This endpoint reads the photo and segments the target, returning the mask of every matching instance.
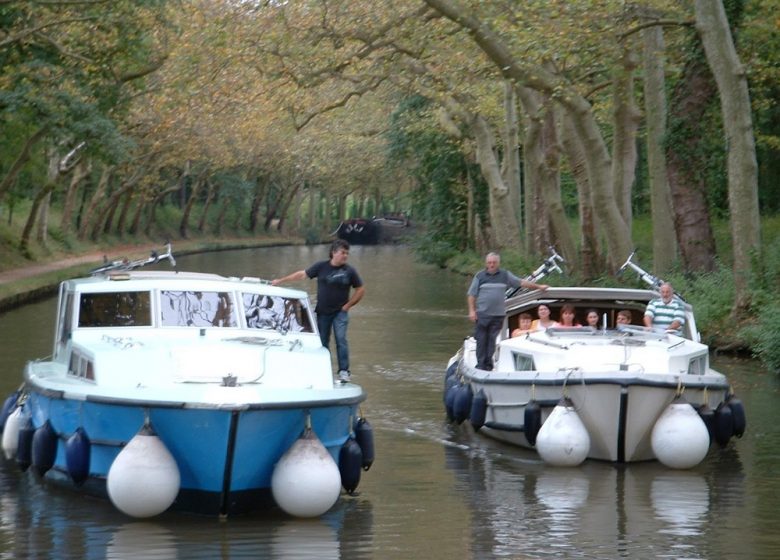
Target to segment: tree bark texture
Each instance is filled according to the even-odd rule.
[[[207,193],[206,198],[198,224],[197,228],[199,233],[203,233],[205,230],[205,228],[209,210],[214,200],[216,192],[215,183],[214,185],[213,181],[208,180],[206,181],[207,187]]]
[[[84,240],[87,236],[95,214],[95,211],[104,197],[107,190],[110,178],[114,167],[106,165],[103,169],[95,191],[90,199],[89,203],[83,212],[82,219],[77,235],[79,240]]]
[[[564,152],[577,187],[579,205],[580,229],[580,258],[582,274],[586,278],[595,278],[601,275],[604,269],[604,264],[602,260],[594,209],[592,203],[592,198],[583,150],[578,137],[574,131],[570,116],[566,111],[560,109],[558,119],[562,131],[560,135]]]
[[[489,200],[491,228],[496,249],[501,249],[519,246],[520,236],[515,210],[512,205],[512,200],[509,187],[503,181],[494,144],[493,133],[485,119],[477,114],[471,121],[471,126],[477,146],[476,157],[489,188],[490,194]]]
[[[41,246],[45,246],[48,240],[49,212],[52,192],[55,188],[60,175],[59,166],[60,156],[56,149],[51,149],[49,153],[49,160],[47,172],[46,185],[52,185],[47,190],[41,201],[37,217],[36,240]]]
[[[653,253],[653,269],[657,276],[668,270],[675,261],[677,253],[677,241],[674,225],[671,193],[667,177],[666,159],[663,147],[664,137],[666,130],[666,114],[667,110],[665,88],[663,27],[659,26],[646,28],[642,32],[644,77],[643,82],[645,106],[646,137],[652,223]]]
[[[183,210],[180,222],[179,229],[180,236],[185,239],[189,236],[189,221],[193,206],[199,195],[202,187],[203,186],[208,169],[203,169],[194,180],[191,187],[190,192]]]
[[[703,128],[704,118],[711,98],[715,93],[715,87],[710,73],[705,64],[698,57],[694,57],[686,64],[682,77],[673,90],[669,111],[668,138],[665,149],[668,179],[671,193],[675,227],[680,255],[685,270],[689,272],[705,272],[715,270],[715,244],[709,213],[704,175],[700,172],[707,164],[700,147],[700,140],[705,133]]]
[[[748,305],[748,274],[751,268],[751,252],[760,250],[760,227],[757,192],[758,188],[757,167],[750,99],[745,70],[738,57],[723,5],[722,0],[695,0],[696,26],[700,34],[708,62],[716,81],[720,99],[728,151],[728,183],[735,289],[735,310],[745,310]]]
[[[638,58],[632,43],[633,36],[626,39],[623,48],[622,56],[613,81],[613,121],[612,182],[618,208],[626,225],[630,232],[632,221],[632,194],[638,157],[636,141],[640,120],[640,114],[635,101],[634,75],[638,64]]]
[[[531,88],[552,96],[570,112],[575,131],[580,137],[586,158],[590,184],[593,192],[594,204],[605,233],[607,243],[609,264],[615,271],[633,249],[630,231],[616,203],[611,176],[611,158],[589,102],[567,84],[565,80],[538,66],[525,66],[520,59],[514,57],[507,46],[496,33],[449,0],[425,0],[426,4],[470,33],[471,37],[496,66],[505,79],[513,80],[516,84]]]
[[[523,223],[520,168],[519,137],[519,120],[517,108],[517,100],[514,85],[508,81],[504,81],[504,123],[503,140],[502,177],[509,190],[510,201],[514,209],[518,225],[518,231],[523,232]]]
[[[556,245],[558,250],[565,259],[573,264],[578,261],[575,244],[563,206],[560,187],[560,159],[561,147],[558,139],[554,113],[551,100],[532,90],[525,88],[519,88],[522,105],[527,115],[524,139],[524,151],[527,173],[527,181],[536,181],[534,190],[540,193],[544,206],[545,221],[536,224],[539,243],[534,248],[536,253],[545,254],[549,245]],[[541,235],[545,232],[552,232],[552,240],[549,235]]]
[[[74,168],[64,200],[61,218],[60,227],[63,233],[67,234],[73,230],[73,214],[80,185],[89,175],[91,171],[91,162],[82,158]]]

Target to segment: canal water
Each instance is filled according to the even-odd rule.
[[[469,331],[464,294],[470,279],[420,263],[403,246],[353,247],[350,260],[366,281],[366,298],[350,312],[349,336],[354,380],[369,392],[362,411],[375,429],[376,462],[363,474],[356,496],[343,495],[329,513],[316,520],[296,520],[282,515],[255,515],[224,520],[168,513],[149,520],[132,520],[108,503],[47,484],[30,471],[23,473],[13,464],[0,458],[0,558],[75,558],[214,559],[257,558],[378,559],[591,558],[780,559],[780,453],[780,380],[753,361],[716,357],[714,366],[727,374],[747,410],[748,425],[745,437],[713,450],[702,464],[688,471],[673,471],[653,462],[621,466],[589,461],[573,469],[545,467],[535,454],[492,442],[445,421],[441,396],[445,363]],[[51,299],[0,314],[0,390],[4,396],[18,387],[25,361],[50,354],[55,301]],[[179,268],[240,276],[279,277],[327,256],[327,248],[322,246],[255,249],[179,257]],[[303,281],[295,285],[314,293],[314,281]]]

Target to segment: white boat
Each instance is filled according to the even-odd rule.
[[[686,321],[681,335],[648,329],[641,324],[647,303],[657,297],[661,281],[640,268],[630,257],[623,268],[632,268],[651,285],[651,289],[557,287],[514,294],[506,300],[507,318],[497,343],[494,371],[476,369],[476,342],[469,336],[448,364],[445,385],[445,404],[449,418],[460,423],[467,420],[479,433],[508,443],[537,450],[543,460],[554,465],[575,466],[587,458],[623,463],[658,459],[671,468],[690,468],[703,460],[713,441],[725,446],[732,436],[742,437],[746,424],[743,405],[733,394],[726,376],[710,368],[708,347],[700,342],[692,306],[684,302]],[[555,327],[510,338],[522,312],[534,313],[539,304],[547,305],[555,318],[563,304],[575,305],[577,322],[584,324],[587,311],[595,309],[600,317],[599,327]],[[529,278],[536,280],[557,267],[555,253]],[[615,325],[618,310],[631,310],[634,324]]]
[[[338,499],[342,486],[351,493],[374,457],[370,425],[359,414],[358,406],[367,397],[360,385],[334,380],[329,352],[321,344],[308,295],[303,291],[272,286],[264,280],[165,270],[133,270],[166,258],[175,264],[169,246],[167,254],[136,262],[116,261],[98,269],[89,277],[64,281],[60,286],[52,356],[27,363],[21,388],[7,399],[2,414],[4,455],[41,476],[90,493],[109,497],[116,507],[132,517],[150,517],[169,509],[224,516],[279,507],[293,516],[314,517],[326,512]]]

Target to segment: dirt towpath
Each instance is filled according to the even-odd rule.
[[[133,246],[112,248],[110,252],[93,252],[52,261],[4,271],[0,271],[0,284],[16,282],[53,272],[81,265],[93,264],[97,267],[102,263],[105,255],[109,260],[125,257],[139,258],[144,255],[149,255],[152,250],[160,249],[159,245],[150,245],[146,246]]]

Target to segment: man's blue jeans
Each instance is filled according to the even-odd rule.
[[[329,349],[330,333],[332,328],[335,337],[337,358],[339,370],[349,371],[349,355],[347,338],[348,314],[346,311],[340,311],[335,314],[317,314],[317,322],[322,344],[324,347]]]

